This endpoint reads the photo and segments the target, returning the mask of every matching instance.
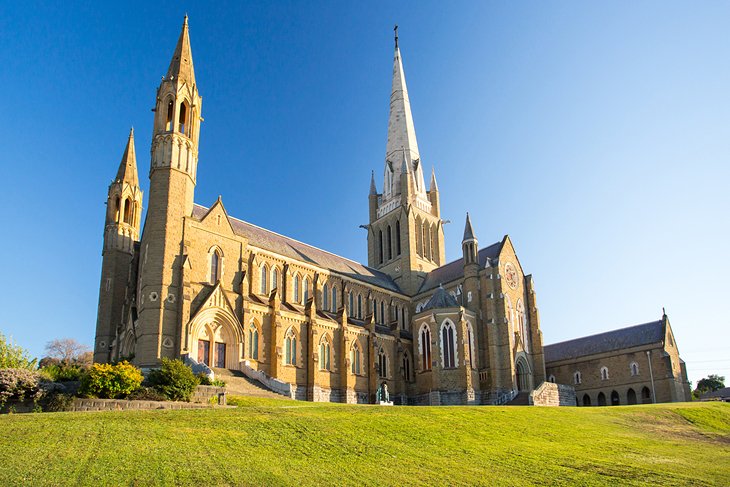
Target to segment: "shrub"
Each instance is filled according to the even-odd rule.
[[[198,378],[199,385],[204,385],[208,386],[213,384],[209,377],[205,373],[201,372],[197,374],[196,373],[197,380]]]
[[[81,384],[80,393],[87,396],[105,398],[123,398],[139,388],[143,380],[143,376],[140,370],[127,362],[122,362],[115,365],[109,364],[93,364],[85,374],[81,377]]]
[[[54,381],[76,381],[80,380],[84,372],[84,368],[78,365],[52,364],[44,367],[40,370],[45,373]]]
[[[210,382],[212,386],[220,387],[224,387],[226,386],[226,382],[222,380],[218,379],[216,379]]]
[[[41,405],[44,412],[57,412],[70,411],[72,408],[73,398],[70,394],[60,393],[52,393],[43,398]]]
[[[198,377],[196,377],[191,368],[186,365],[179,359],[171,359],[163,358],[161,368],[151,371],[148,377],[148,382],[159,392],[170,400],[183,401],[189,401],[193,391],[199,383]]]
[[[37,371],[28,370],[23,368],[16,368],[14,369],[0,369],[0,408],[10,401],[17,402],[28,400],[36,401],[42,397],[43,393],[43,389],[41,386],[41,374]]]
[[[0,332],[0,369],[26,369],[31,370],[35,368],[37,361],[35,358],[31,359],[27,351],[7,338]]]
[[[167,397],[162,394],[152,387],[143,386],[138,389],[130,394],[126,399],[135,400],[160,401],[166,401]]]

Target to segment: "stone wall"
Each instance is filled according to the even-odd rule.
[[[226,391],[225,387],[207,386],[199,385],[193,393],[191,400],[192,403],[205,404],[211,404],[226,405]],[[215,402],[211,402],[211,398],[215,398]]]
[[[129,400],[107,399],[83,398],[75,398],[72,407],[71,411],[110,411],[133,410],[183,409],[197,409],[211,407],[207,404],[166,401],[149,401]]]
[[[540,406],[577,406],[575,389],[571,386],[567,385],[548,382],[543,382],[539,387],[530,393],[529,400],[531,405]]]

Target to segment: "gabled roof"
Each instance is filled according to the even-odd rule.
[[[228,218],[235,234],[247,238],[251,245],[296,260],[333,271],[347,278],[378,286],[396,292],[401,292],[396,283],[386,274],[346,258],[328,252],[235,218],[229,216]],[[208,211],[206,207],[196,204],[193,208],[192,218],[200,221]]]
[[[455,280],[463,277],[463,258],[453,261],[431,271],[427,275],[418,292],[419,294]],[[493,259],[498,258],[505,240],[503,240],[487,247],[480,249],[478,255],[479,263],[480,267],[484,267],[488,258]]]
[[[662,342],[665,336],[664,319],[652,322],[633,326],[589,336],[544,346],[545,363],[576,358],[591,355]]]
[[[427,303],[422,309],[422,311],[433,309],[438,309],[454,307],[460,307],[455,298],[447,292],[443,287],[439,287],[434,293]]]

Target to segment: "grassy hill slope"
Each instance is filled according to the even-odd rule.
[[[681,404],[595,408],[478,407],[387,407],[305,403],[292,401],[237,398],[238,409],[92,413],[71,413],[8,415],[0,417],[0,485],[119,485],[182,484],[205,485],[238,484],[266,485],[359,484],[521,485],[530,484],[628,485],[648,483],[662,485],[730,485],[730,404]]]

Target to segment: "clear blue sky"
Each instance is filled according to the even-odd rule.
[[[152,115],[156,87],[167,68],[186,10],[189,15],[196,76],[204,102],[196,202],[210,206],[220,193],[230,214],[359,261],[366,261],[365,223],[370,172],[374,168],[381,188],[393,53],[392,26],[400,24],[400,39],[422,158],[427,168],[435,167],[441,192],[442,216],[455,222],[446,227],[447,259],[459,258],[465,211],[470,211],[482,247],[510,234],[525,270],[535,276],[545,343],[659,319],[665,305],[693,381],[713,371],[730,377],[730,315],[724,310],[728,293],[730,106],[730,4],[721,2],[574,2],[280,2],[150,4],[146,3],[0,3],[0,85],[2,89],[0,215],[0,330],[40,356],[48,339],[69,336],[91,345],[95,326],[106,191],[120,161],[129,127],[134,125],[142,186],[146,191]]]

